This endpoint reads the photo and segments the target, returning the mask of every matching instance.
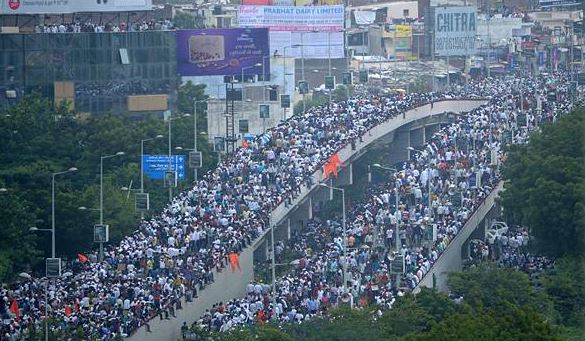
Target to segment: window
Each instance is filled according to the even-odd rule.
[[[121,60],[121,64],[126,65],[130,64],[128,53],[127,49],[126,48],[123,48],[119,49],[119,52]]]
[[[249,121],[246,119],[240,119],[239,122],[239,133],[248,133],[249,131]]]
[[[403,16],[406,17],[404,18],[409,17],[409,11],[408,9],[404,9],[403,12]]]

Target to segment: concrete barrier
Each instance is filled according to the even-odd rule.
[[[245,288],[249,281],[253,279],[253,254],[255,249],[261,245],[265,237],[270,232],[268,228],[264,233],[253,242],[251,246],[245,249],[240,256],[240,264],[243,272],[230,273],[229,269],[225,269],[220,273],[215,273],[215,282],[199,293],[199,298],[189,303],[182,300],[183,309],[177,311],[177,317],[162,321],[157,317],[150,322],[151,332],[147,332],[144,326],[139,329],[127,339],[134,341],[147,341],[176,340],[181,338],[180,328],[184,320],[189,325],[214,304],[221,301],[225,301],[237,297],[245,296]],[[340,158],[345,162],[350,162],[355,157],[363,154],[364,150],[378,139],[406,124],[445,112],[468,112],[486,103],[486,99],[468,99],[466,100],[446,100],[435,102],[432,106],[428,104],[407,111],[402,115],[397,116],[372,128],[363,136],[362,141],[356,141],[356,149],[352,149],[351,145],[347,145],[339,151]],[[313,185],[309,187],[303,186],[300,195],[295,198],[290,205],[280,204],[272,211],[272,227],[282,224],[289,214],[295,211],[305,200],[310,193],[325,179],[322,169],[317,169],[313,175]]]
[[[150,321],[151,332],[147,332],[145,326],[141,327],[127,339],[134,341],[161,341],[182,340],[180,328],[185,321],[190,326],[192,322],[204,314],[206,309],[210,309],[212,305],[221,301],[225,302],[236,297],[242,297],[246,294],[245,290],[246,284],[253,280],[253,248],[247,247],[240,255],[239,261],[242,271],[237,270],[232,273],[228,267],[224,268],[221,272],[214,272],[214,282],[198,293],[199,298],[194,298],[192,302],[186,302],[183,298],[182,301],[183,310],[176,310],[176,317],[169,320],[161,320],[157,317]]]
[[[484,218],[495,205],[495,201],[498,196],[499,192],[503,190],[503,182],[500,182],[492,191],[469,218],[457,235],[453,239],[438,258],[431,268],[420,281],[413,291],[416,295],[422,287],[433,288],[433,274],[435,277],[437,289],[441,291],[447,291],[447,284],[448,272],[462,271],[462,266],[461,249],[464,244]]]

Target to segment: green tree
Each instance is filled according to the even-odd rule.
[[[176,28],[181,29],[205,28],[204,22],[201,17],[196,17],[188,13],[183,12],[179,11],[172,20]]]
[[[99,209],[100,157],[123,151],[125,155],[104,160],[104,222],[110,225],[111,243],[115,242],[136,229],[140,214],[134,210],[134,191],[140,188],[140,141],[160,135],[167,137],[168,125],[160,115],[146,115],[138,120],[123,115],[81,116],[61,105],[56,107],[50,102],[37,95],[31,95],[13,106],[3,109],[0,115],[0,182],[13,193],[18,193],[19,200],[35,218],[32,224],[43,229],[51,228],[51,174],[74,166],[79,170],[56,178],[56,254],[71,259],[78,253],[93,248],[92,226],[99,221]],[[193,145],[193,100],[204,100],[204,86],[187,83],[179,88],[177,117],[186,112],[192,116],[173,121],[172,147],[181,146],[182,150],[172,150],[172,154],[187,154]],[[212,152],[205,133],[207,127],[205,102],[198,102],[198,150],[203,152],[203,167],[198,174],[204,174],[216,164],[216,155]],[[161,181],[145,178],[144,185],[151,198],[151,211],[147,212],[147,217],[160,211],[168,201],[167,191]],[[168,139],[162,138],[145,143],[145,154],[167,155],[168,151]],[[14,257],[11,252],[3,252],[0,256],[0,263],[6,278],[21,268],[12,266]],[[38,233],[38,249],[46,255],[50,255],[50,236],[46,233]],[[188,172],[175,193],[189,187],[193,180],[193,172]],[[0,215],[12,215],[8,206],[0,206]],[[85,206],[91,210],[79,211],[79,206]],[[133,191],[122,191],[121,187],[130,187]],[[31,249],[30,256],[37,254]]]
[[[553,315],[551,302],[546,296],[534,289],[528,277],[525,273],[509,269],[497,268],[495,264],[485,263],[467,272],[458,272],[450,274],[448,281],[448,288],[453,292],[462,295],[466,303],[477,309],[486,308],[497,308],[503,305],[510,304],[523,308],[541,312],[548,315]]]
[[[584,262],[582,258],[565,258],[556,261],[554,269],[541,276],[543,287],[553,302],[555,309],[559,314],[561,323],[568,326],[581,327],[585,326],[585,277]]]
[[[15,274],[21,271],[29,270],[30,265],[36,261],[40,253],[36,250],[35,235],[29,231],[29,227],[35,226],[35,216],[28,202],[18,195],[11,189],[0,193],[0,229],[0,282],[8,280]]]
[[[312,96],[310,97],[306,95],[305,104],[306,111],[307,110],[316,106],[325,105],[328,101],[328,97],[326,96]],[[301,100],[294,105],[293,111],[294,115],[297,115],[302,114],[303,110],[303,104],[302,100]]]
[[[530,144],[514,146],[509,150],[508,157],[504,170],[506,180],[505,189],[501,196],[501,201],[504,208],[507,221],[528,226],[535,239],[535,245],[539,253],[556,257],[567,255],[582,255],[585,250],[584,236],[585,232],[585,134],[585,109],[580,108],[562,117],[554,124],[543,125],[541,132],[532,133]]]
[[[459,314],[455,314],[447,317],[432,328],[429,332],[411,335],[405,340],[560,340],[556,333],[549,322],[536,312],[529,310],[527,311],[512,304],[508,304],[501,309],[493,310],[478,310],[473,313]]]

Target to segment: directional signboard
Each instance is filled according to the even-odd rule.
[[[158,180],[164,180],[165,171],[167,171],[169,167],[169,155],[143,155],[144,174],[151,179]],[[171,171],[177,171],[179,180],[185,178],[185,155],[171,155]]]

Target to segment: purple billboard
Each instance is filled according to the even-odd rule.
[[[267,76],[270,71],[268,28],[234,28],[232,29],[215,29],[181,30],[176,32],[177,45],[178,73],[182,76],[232,75],[242,75],[242,69],[245,75],[262,75],[264,66],[253,66],[258,64],[267,63],[264,68]]]

